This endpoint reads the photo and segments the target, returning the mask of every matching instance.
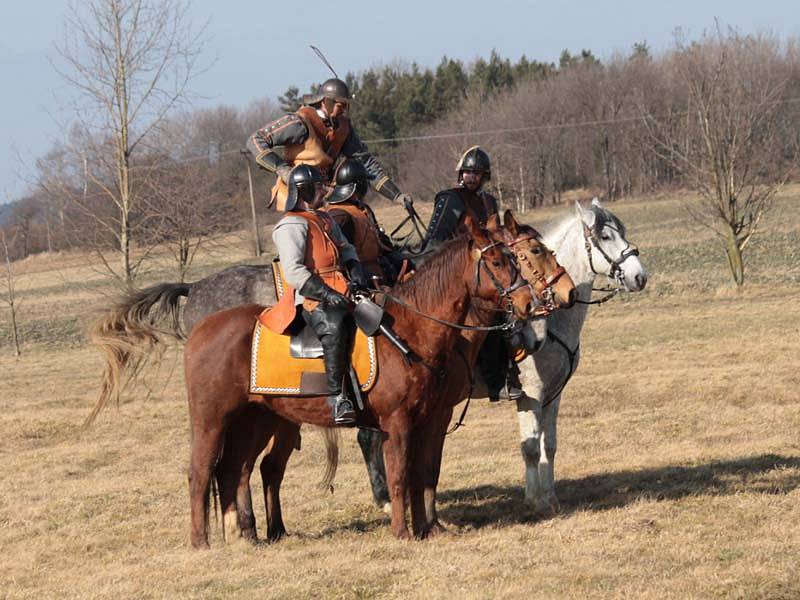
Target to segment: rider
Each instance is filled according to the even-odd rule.
[[[402,271],[404,259],[378,224],[374,212],[364,201],[369,185],[369,176],[362,163],[353,159],[346,159],[336,171],[336,185],[333,191],[326,199],[328,205],[325,209],[338,224],[346,238],[353,244],[360,259],[370,277],[388,285],[393,285]]]
[[[492,195],[482,190],[482,186],[491,179],[491,166],[488,154],[477,145],[471,147],[464,152],[457,165],[458,186],[440,192],[436,195],[434,208],[423,249],[432,243],[444,241],[453,237],[467,214],[471,215],[474,221],[484,227],[490,215],[498,213],[497,201]]]
[[[284,207],[287,214],[274,227],[272,237],[278,252],[285,281],[294,291],[294,309],[283,322],[287,326],[296,315],[297,307],[302,305],[302,317],[319,337],[324,353],[324,363],[330,403],[333,408],[333,419],[336,424],[347,426],[355,424],[355,412],[353,403],[347,395],[343,383],[348,367],[348,354],[354,329],[350,310],[351,302],[346,296],[348,284],[357,289],[368,288],[369,282],[353,246],[348,242],[335,222],[327,213],[314,210],[322,201],[322,175],[316,167],[308,165],[297,165],[287,175],[288,191]]]
[[[463,224],[467,213],[484,228],[491,215],[498,213],[497,199],[482,189],[483,185],[491,179],[491,167],[489,155],[477,145],[469,148],[462,155],[456,168],[459,183],[456,187],[439,192],[436,196],[434,209],[422,248],[452,238]],[[487,385],[490,401],[494,402],[499,400],[501,396],[511,400],[519,399],[523,394],[519,378],[519,370],[511,356],[507,341],[500,332],[491,332],[487,337],[478,356],[478,365]]]
[[[278,175],[272,191],[272,200],[277,202],[277,209],[282,211],[287,195],[288,175],[292,167],[299,164],[308,164],[317,167],[322,174],[324,184],[332,185],[335,165],[340,156],[356,159],[365,167],[374,189],[389,200],[402,201],[408,209],[412,206],[411,196],[401,192],[358,136],[347,115],[351,97],[346,83],[337,78],[330,78],[319,87],[317,93],[306,99],[306,104],[295,112],[286,115],[262,127],[249,138],[247,145],[261,167]],[[275,152],[282,147],[282,153]]]

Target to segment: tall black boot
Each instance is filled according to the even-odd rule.
[[[343,391],[343,381],[348,368],[348,354],[350,342],[350,331],[345,322],[349,317],[347,311],[342,309],[328,308],[323,309],[321,305],[310,313],[305,313],[308,324],[312,326],[322,345],[324,354],[323,358],[329,395],[328,401],[332,408],[335,425],[344,426],[354,426],[356,421],[356,415],[353,403]]]
[[[490,402],[496,402],[502,397],[506,397],[505,383],[506,379],[506,372],[508,367],[507,352],[504,338],[497,332],[489,332],[478,354],[477,365],[486,384]]]
[[[515,360],[511,357],[508,358],[508,366],[506,380],[506,394],[508,400],[518,400],[524,395],[520,378],[520,370]]]

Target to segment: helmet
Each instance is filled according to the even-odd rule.
[[[488,154],[478,146],[476,145],[467,150],[461,157],[456,168],[460,182],[462,171],[475,171],[484,174],[484,181],[489,181],[491,178],[491,171],[490,160]]]
[[[347,159],[341,165],[337,171],[336,176],[336,185],[331,195],[326,201],[331,204],[337,204],[352,199],[355,194],[357,199],[361,198],[367,193],[369,182],[369,177],[366,169],[360,161],[353,159]]]
[[[351,96],[347,84],[343,81],[337,78],[332,78],[327,80],[319,86],[316,93],[307,98],[307,104],[313,105],[319,103],[325,98],[329,98],[339,102],[350,102]]]
[[[294,210],[301,200],[308,202],[313,201],[316,194],[316,185],[322,183],[322,177],[319,169],[311,165],[302,164],[294,167],[290,172],[288,178],[288,192],[284,210],[288,212]]]

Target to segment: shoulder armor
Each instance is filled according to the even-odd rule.
[[[305,123],[302,120],[297,114],[292,113],[283,116],[262,128],[261,133],[270,146],[279,146],[293,142],[298,143],[308,135]]]

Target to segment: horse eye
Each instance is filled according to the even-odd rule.
[[[608,241],[612,239],[613,238],[609,235],[605,233],[604,232],[601,236],[601,239],[605,241]]]
[[[494,267],[500,267],[502,266],[502,262],[498,260],[493,260],[492,263]]]
[[[539,247],[534,247],[532,250],[533,254],[538,256],[539,255],[542,253],[542,249]]]

